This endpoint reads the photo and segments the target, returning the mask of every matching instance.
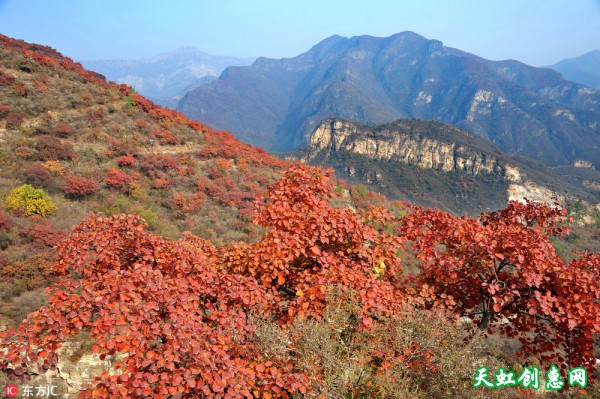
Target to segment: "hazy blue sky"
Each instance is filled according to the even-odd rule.
[[[285,57],[294,56],[307,50],[321,40],[334,34],[345,36],[363,35],[386,36],[408,30],[490,59],[517,59],[532,65],[548,65],[567,57],[572,57],[600,47],[600,0],[389,0],[187,0],[0,0],[0,33],[13,37],[51,46],[66,55],[78,60],[147,57],[185,46],[192,46],[211,54],[219,55]]]

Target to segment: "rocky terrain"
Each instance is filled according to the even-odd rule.
[[[528,160],[509,156],[493,146],[485,140],[461,129],[437,122],[405,119],[377,126],[369,126],[342,119],[327,119],[320,123],[309,137],[309,145],[303,149],[294,151],[291,156],[309,163],[326,165],[336,168],[339,176],[354,182],[365,182],[369,188],[396,199],[407,200],[460,213],[473,213],[501,207],[511,199],[520,200],[526,197],[532,200],[547,202],[585,201],[590,204],[600,203],[600,192],[597,186],[600,182],[600,174],[588,163],[577,161],[576,166],[567,169],[579,177],[563,177],[560,170],[552,169]]]

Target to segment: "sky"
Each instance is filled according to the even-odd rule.
[[[534,66],[544,66],[600,48],[600,0],[361,0],[38,0],[0,0],[0,34],[49,46],[76,60],[119,59],[145,58],[191,45],[209,54],[248,57],[264,56],[273,58],[292,57],[306,51],[320,41],[335,34],[346,36],[368,35],[384,37],[407,30],[492,60],[516,59]]]

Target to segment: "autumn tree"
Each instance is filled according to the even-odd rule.
[[[328,201],[334,195],[333,172],[299,166],[293,168],[269,190],[267,197],[258,204],[256,221],[269,229],[262,240],[254,244],[236,244],[218,249],[190,234],[176,243],[148,233],[145,222],[137,216],[118,215],[107,219],[94,214],[73,230],[70,239],[58,247],[59,259],[52,272],[63,276],[63,280],[49,291],[49,303],[22,323],[16,331],[10,330],[2,335],[0,368],[8,369],[11,375],[25,377],[29,374],[54,368],[57,363],[56,351],[63,342],[81,330],[90,331],[94,351],[103,357],[120,353],[114,372],[100,375],[84,396],[107,397],[163,397],[177,395],[184,397],[289,397],[294,393],[304,393],[309,389],[308,380],[289,359],[268,358],[259,350],[248,314],[288,325],[296,318],[322,318],[329,287],[357,292],[357,328],[368,329],[385,317],[401,311],[401,298],[395,286],[398,262],[395,253],[396,240],[381,231],[382,224],[392,217],[380,208],[360,216],[347,209],[331,209]]]
[[[224,251],[222,263],[232,272],[256,278],[262,285],[276,290],[285,306],[278,317],[283,325],[298,316],[313,316],[319,318],[325,306],[327,289],[331,286],[356,290],[361,308],[360,321],[366,327],[373,323],[373,317],[391,315],[400,308],[401,294],[394,288],[397,284],[399,260],[395,255],[400,240],[382,231],[383,225],[394,218],[389,211],[379,207],[360,215],[349,209],[334,209],[329,204],[329,200],[337,195],[332,170],[323,170],[300,165],[296,165],[288,170],[285,175],[268,190],[265,197],[257,202],[258,206],[254,222],[269,229],[262,240],[253,244],[239,244]]]
[[[411,214],[402,220],[401,235],[412,242],[416,255],[421,261],[421,270],[410,281],[406,292],[425,308],[446,308],[459,316],[471,318],[481,329],[490,333],[496,331],[509,337],[518,338],[521,344],[520,354],[539,356],[542,360],[560,363],[563,368],[577,366],[594,367],[593,337],[600,329],[600,255],[584,253],[568,263],[556,253],[549,237],[565,234],[561,224],[566,214],[565,209],[532,202],[522,203],[511,201],[506,209],[482,215],[476,218],[464,216],[458,217],[436,210],[414,207]]]
[[[59,259],[52,272],[64,276],[63,280],[51,289],[49,303],[26,319],[16,331],[10,330],[0,335],[0,368],[10,370],[11,375],[25,378],[31,373],[55,368],[58,360],[56,353],[62,342],[82,330],[89,331],[93,342],[92,350],[102,358],[118,353],[123,356],[116,362],[114,371],[97,377],[92,388],[84,393],[83,397],[120,397],[135,398],[180,396],[185,397],[250,397],[258,391],[265,397],[289,397],[289,393],[305,391],[305,376],[291,371],[291,366],[267,360],[257,350],[252,340],[252,328],[245,313],[250,306],[257,313],[266,312],[272,302],[272,295],[252,278],[228,273],[211,259],[214,248],[197,238],[190,236],[179,242],[171,242],[147,232],[145,222],[137,216],[118,215],[108,219],[93,214],[74,229],[70,239],[58,248]]]

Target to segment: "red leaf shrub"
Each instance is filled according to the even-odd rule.
[[[72,135],[73,133],[73,128],[67,124],[62,122],[58,122],[54,128],[54,134],[59,137],[68,137]]]
[[[16,81],[14,84],[13,89],[14,93],[19,96],[23,97],[27,97],[29,91],[27,87],[24,83],[20,81]]]
[[[162,189],[171,187],[173,185],[173,181],[169,179],[165,176],[159,176],[153,180],[153,187],[157,189]]]
[[[6,86],[10,85],[14,83],[16,79],[13,76],[2,71],[0,71],[0,86]]]
[[[18,112],[9,112],[7,116],[6,117],[6,128],[10,129],[17,128],[21,125],[24,119],[24,115],[22,113]]]
[[[563,235],[561,224],[566,214],[566,209],[531,202],[521,203],[511,201],[506,209],[485,214],[475,218],[454,216],[440,211],[413,207],[411,213],[402,220],[401,235],[411,241],[418,258],[422,260],[419,274],[407,282],[407,293],[415,297],[416,302],[426,308],[445,308],[461,316],[471,318],[480,329],[490,332],[497,331],[511,338],[517,338],[521,344],[520,352],[527,356],[539,356],[545,363],[554,362],[564,368],[578,366],[594,369],[593,334],[600,332],[600,256],[584,253],[569,263],[556,253],[549,237]],[[556,358],[556,353],[563,353],[564,357]]]
[[[130,167],[135,165],[136,164],[136,160],[132,154],[128,154],[122,156],[117,159],[117,162],[120,167]]]
[[[34,217],[29,220],[27,225],[21,229],[20,235],[30,240],[35,245],[39,247],[53,247],[66,238],[67,236],[66,232],[59,230],[48,220],[41,217]]]
[[[21,369],[37,362],[42,371],[56,367],[58,344],[82,330],[91,331],[92,351],[102,359],[109,354],[119,353],[123,355],[115,364],[114,373],[104,373],[94,379],[92,388],[83,397],[167,397],[175,395],[186,397],[201,395],[205,397],[252,397],[251,392],[283,398],[295,393],[306,392],[306,377],[281,360],[265,358],[253,340],[253,329],[244,310],[250,305],[255,313],[265,314],[274,296],[252,278],[230,273],[216,266],[213,254],[217,251],[209,244],[191,236],[179,242],[171,242],[147,232],[145,223],[139,217],[120,215],[106,219],[93,214],[74,230],[70,240],[58,248],[60,259],[53,271],[65,276],[52,290],[48,304],[22,323],[18,329],[0,333],[0,368],[5,369],[12,364],[12,376],[22,376]],[[17,336],[28,338],[16,341]]]
[[[0,211],[0,231],[5,230],[5,231],[10,229],[12,227],[12,223],[10,219],[4,212]]]
[[[0,105],[0,119],[4,119],[10,112],[10,107],[7,105]]]
[[[105,113],[103,109],[101,108],[93,108],[86,111],[86,115],[88,120],[90,124],[94,125],[101,121],[105,117]]]
[[[72,143],[64,142],[57,138],[52,136],[45,135],[37,138],[36,143],[36,147],[38,151],[38,158],[43,161],[56,160],[72,160],[76,155]]]
[[[36,186],[42,186],[44,187],[48,185],[48,183],[52,182],[53,178],[48,170],[41,162],[35,162],[28,165],[25,171],[25,176],[27,183]]]
[[[176,171],[180,165],[180,162],[178,158],[172,156],[160,154],[148,154],[144,155],[140,161],[140,169],[143,173],[152,178],[157,178],[161,176],[160,172]]]
[[[122,171],[118,169],[109,169],[105,180],[105,184],[110,188],[119,189],[117,190],[122,190],[126,188],[128,183],[132,181],[131,177]]]
[[[82,176],[66,175],[63,187],[63,191],[67,197],[79,199],[96,193],[99,189],[98,185],[94,179],[88,178]]]
[[[59,260],[52,270],[63,278],[50,291],[49,303],[16,328],[0,333],[0,367],[18,378],[37,364],[43,371],[56,367],[58,346],[82,330],[90,333],[92,350],[102,358],[119,353],[113,369],[96,377],[84,397],[253,397],[291,398],[310,390],[308,372],[318,382],[326,380],[325,367],[315,355],[298,359],[294,325],[307,320],[307,333],[321,327],[314,349],[330,337],[333,354],[362,338],[359,367],[372,376],[384,376],[393,370],[414,375],[419,387],[439,378],[443,364],[433,345],[423,346],[414,340],[414,329],[431,341],[446,337],[443,347],[463,345],[473,335],[444,336],[444,329],[420,328],[419,319],[410,331],[397,322],[407,315],[407,304],[420,309],[409,314],[437,314],[446,321],[447,312],[471,318],[481,329],[493,328],[522,342],[522,352],[568,366],[582,365],[593,371],[593,337],[600,327],[600,255],[584,253],[568,264],[555,253],[547,236],[561,234],[562,210],[538,204],[510,204],[506,209],[472,218],[414,207],[399,221],[388,210],[378,206],[358,214],[349,209],[332,208],[330,200],[336,196],[333,172],[296,164],[257,201],[254,221],[265,229],[263,236],[253,243],[234,243],[218,248],[188,233],[177,243],[148,233],[141,217],[118,215],[107,219],[93,214],[75,228],[69,240],[58,247]],[[260,344],[258,331],[249,314],[273,324],[277,337],[288,335],[289,341],[282,349]],[[421,262],[419,275],[406,277],[401,274],[399,252],[405,243],[410,243]],[[192,199],[176,192],[172,199],[174,206],[187,207]],[[385,391],[374,377],[369,383],[369,397]],[[325,311],[343,307],[343,318],[335,320]],[[392,224],[397,223],[398,235],[390,234]],[[354,365],[356,352],[347,356]],[[217,222],[220,215],[210,215]]]

